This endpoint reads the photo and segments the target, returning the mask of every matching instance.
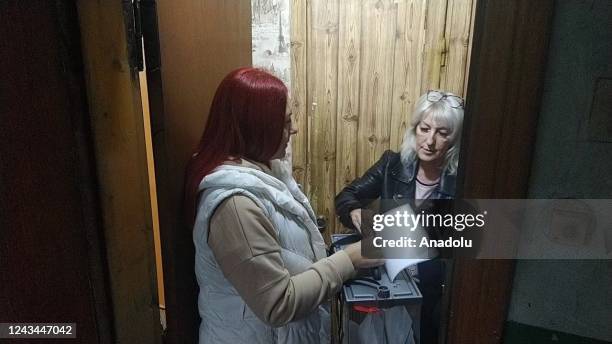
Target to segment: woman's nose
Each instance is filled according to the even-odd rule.
[[[435,144],[435,135],[432,130],[431,132],[427,134],[426,139],[426,144],[431,146]]]
[[[292,135],[294,135],[298,133],[298,129],[292,126],[289,132],[290,137]]]

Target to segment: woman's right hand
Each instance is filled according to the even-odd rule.
[[[361,209],[355,209],[349,212],[350,216],[350,217],[353,224],[360,233],[361,231]]]
[[[355,269],[365,268],[369,268],[377,266],[383,265],[385,261],[384,259],[370,259],[364,258],[361,254],[361,241],[354,243],[347,246],[343,249],[348,255],[352,262]]]

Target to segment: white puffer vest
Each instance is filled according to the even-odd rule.
[[[200,289],[198,303],[199,312],[202,319],[199,332],[199,343],[228,343],[232,344],[253,343],[330,343],[330,326],[329,305],[322,305],[307,317],[277,328],[270,327],[255,316],[231,284],[223,275],[207,242],[209,221],[216,207],[228,197],[238,194],[249,197],[261,208],[273,224],[280,242],[283,263],[292,276],[306,270],[315,262],[326,256],[325,243],[317,227],[314,213],[307,199],[292,179],[288,182],[284,182],[266,173],[254,168],[221,164],[215,171],[204,178],[198,187],[202,192],[198,208],[193,235],[196,250],[195,271]]]

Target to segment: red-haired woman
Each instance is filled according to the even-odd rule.
[[[194,221],[193,235],[196,252],[195,271],[200,288],[198,306],[202,320],[199,334],[201,343],[329,343],[330,320],[326,301],[339,290],[343,282],[353,277],[356,268],[372,266],[380,262],[361,258],[359,242],[327,258],[324,241],[316,225],[315,215],[308,201],[289,173],[273,173],[274,160],[285,156],[290,136],[295,133],[288,108],[287,90],[282,81],[260,69],[243,68],[231,72],[220,84],[213,99],[207,124],[198,147],[187,168],[185,198],[189,220]]]

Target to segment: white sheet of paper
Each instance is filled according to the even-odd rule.
[[[387,274],[390,280],[394,281],[398,274],[403,270],[410,266],[412,266],[425,261],[429,259],[387,259],[385,262],[385,269],[387,270]]]
[[[388,275],[391,281],[394,281],[398,274],[403,270],[409,267],[428,260],[429,259],[387,259],[384,264]]]
[[[422,247],[404,247],[402,250],[402,255],[408,257],[414,257],[407,259],[386,259],[385,266],[387,273],[392,282],[400,272],[408,267],[431,259],[437,255],[437,251],[432,248]],[[415,238],[418,243],[423,236],[427,236],[426,232],[422,227],[418,226],[414,231],[408,232],[404,231],[403,233]],[[413,209],[407,204],[391,210],[384,214],[394,214],[398,211],[402,212],[406,212],[409,214],[414,214]],[[396,231],[397,229],[390,227],[386,227],[382,230],[391,231]]]

